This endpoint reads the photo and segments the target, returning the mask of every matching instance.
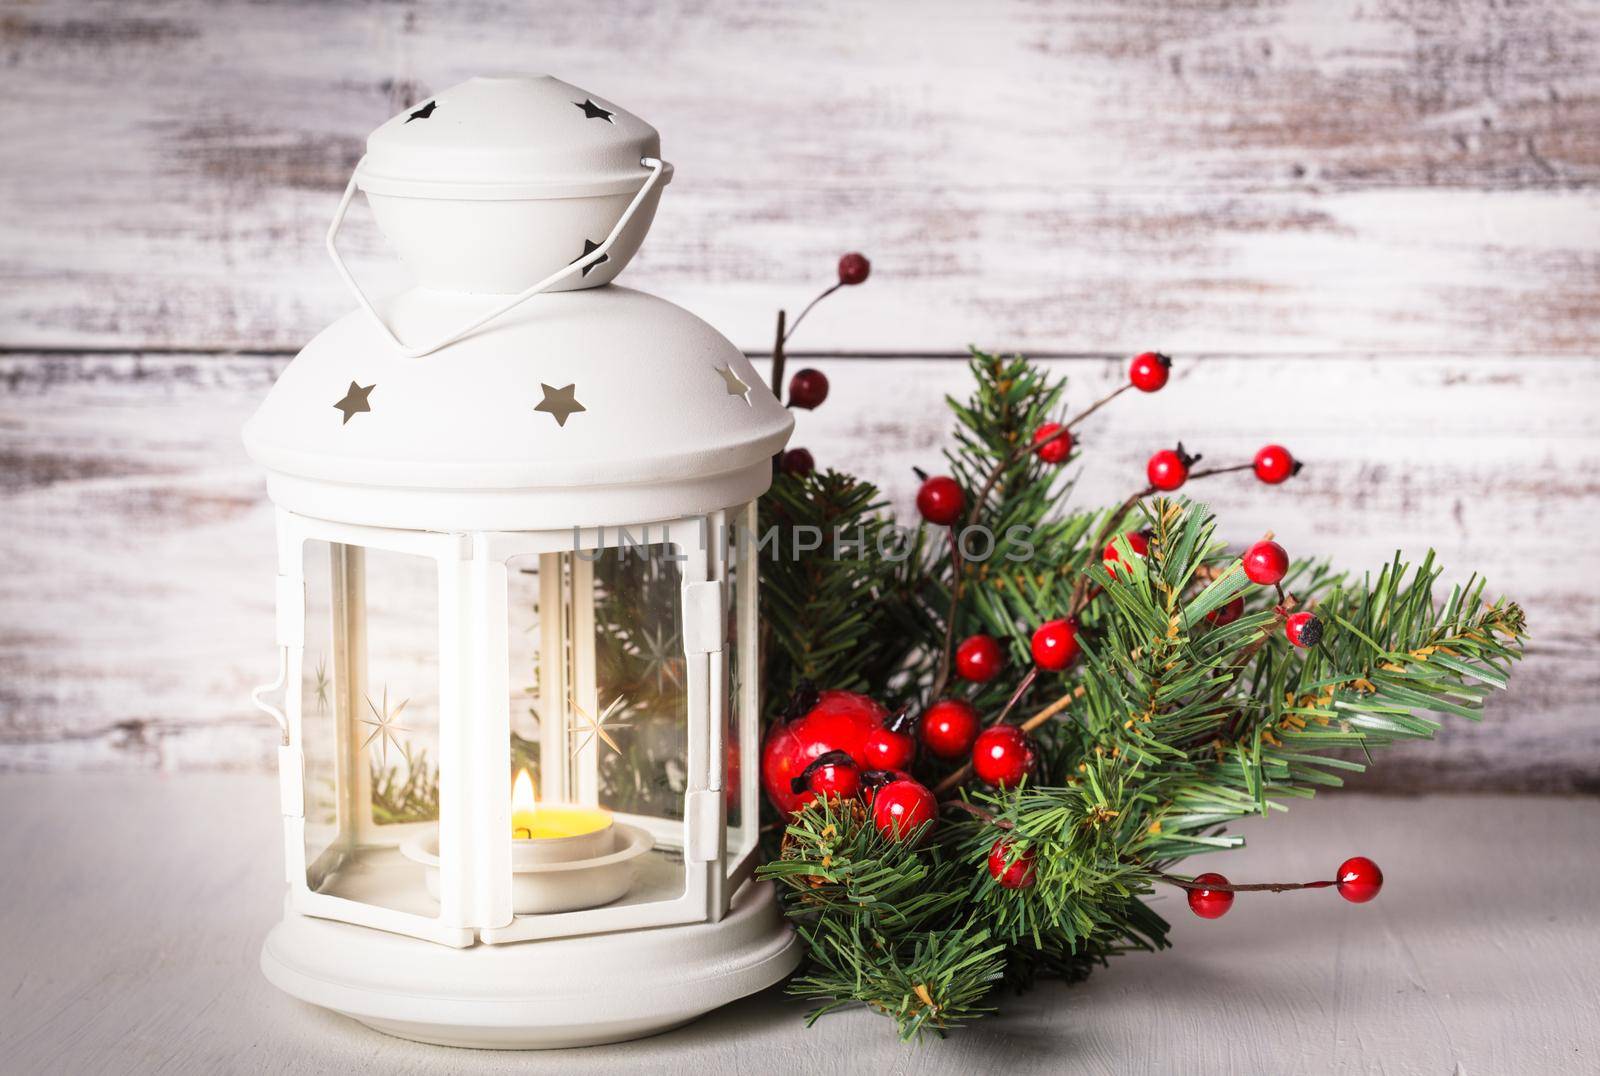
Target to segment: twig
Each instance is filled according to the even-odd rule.
[[[821,292],[807,304],[789,326],[786,334],[780,330],[780,344],[796,331],[803,318],[821,301],[844,285],[844,281],[838,281]]]

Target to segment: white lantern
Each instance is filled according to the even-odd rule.
[[[244,432],[248,452],[265,467],[278,521],[278,637],[284,705],[256,699],[284,728],[281,768],[289,889],[285,918],[265,941],[264,972],[288,993],[403,1037],[462,1046],[541,1047],[614,1041],[666,1028],[779,980],[796,966],[799,950],[766,885],[751,880],[758,830],[756,564],[735,530],[748,527],[793,422],[744,356],[708,325],[667,301],[609,284],[638,248],[669,177],[654,128],[609,102],[552,78],[473,79],[395,117],[372,134],[329,235],[330,251],[363,306],[320,333],[288,367]],[[368,302],[333,249],[339,224],[357,188],[423,286],[382,302]]]

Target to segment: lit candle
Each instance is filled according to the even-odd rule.
[[[520,769],[515,778],[512,795],[512,837],[518,841],[537,841],[577,837],[600,832],[612,826],[612,818],[608,812],[595,808],[561,804],[540,806],[535,797],[531,778],[526,769]]]

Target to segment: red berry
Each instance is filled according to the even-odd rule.
[[[1037,666],[1048,671],[1058,671],[1065,668],[1081,654],[1081,646],[1077,638],[1078,626],[1074,620],[1058,619],[1044,623],[1034,632],[1031,642],[1032,653]]]
[[[1300,611],[1290,615],[1285,621],[1285,635],[1294,646],[1302,648],[1309,648],[1316,645],[1323,637],[1323,625],[1321,620],[1309,611]]]
[[[792,377],[789,384],[789,405],[804,409],[813,409],[819,406],[826,400],[829,390],[829,383],[825,374],[813,368],[806,368],[796,372]]]
[[[1013,889],[1031,888],[1035,883],[1035,854],[1029,849],[1013,856],[1011,842],[999,837],[993,844],[988,857],[987,866],[992,877],[1002,888]]]
[[[1242,559],[1245,574],[1251,581],[1260,585],[1272,585],[1278,583],[1286,575],[1289,565],[1289,560],[1284,548],[1274,541],[1262,541],[1254,544],[1247,550]]]
[[[1151,486],[1162,491],[1172,491],[1181,487],[1189,477],[1190,467],[1201,457],[1186,453],[1180,443],[1175,450],[1161,450],[1152,455],[1147,464],[1147,478]]]
[[[1238,620],[1244,613],[1244,601],[1242,597],[1237,597],[1225,605],[1207,614],[1207,621],[1217,626],[1224,626]]]
[[[943,526],[953,525],[960,519],[965,507],[964,494],[960,486],[954,479],[947,476],[934,476],[925,480],[919,489],[915,502],[920,513],[928,522]]]
[[[1187,889],[1187,897],[1190,908],[1198,916],[1208,919],[1216,919],[1222,917],[1230,909],[1234,899],[1234,893],[1230,891],[1209,889]],[[1208,885],[1228,885],[1228,881],[1223,875],[1212,872],[1197,875],[1193,881]]]
[[[902,778],[890,782],[877,791],[872,800],[873,821],[877,829],[894,840],[901,840],[915,835],[934,818],[937,808],[933,794],[921,783],[909,778]]]
[[[956,650],[954,663],[957,674],[970,681],[985,683],[999,675],[1003,665],[1003,655],[1000,645],[992,636],[979,634],[965,639]]]
[[[1052,422],[1041,425],[1033,434],[1033,442],[1036,446],[1035,451],[1039,458],[1047,463],[1058,464],[1067,460],[1073,447],[1073,439],[1071,433],[1064,430],[1061,424]]]
[[[857,252],[852,252],[844,255],[840,258],[838,265],[838,275],[839,283],[843,285],[857,285],[863,283],[868,278],[870,271],[870,262],[865,256]]]
[[[958,699],[943,699],[934,704],[922,715],[919,732],[922,742],[931,754],[941,759],[952,760],[967,756],[979,729],[979,716],[977,710],[968,702]]]
[[[1144,352],[1134,357],[1130,365],[1129,376],[1131,383],[1137,388],[1147,393],[1158,391],[1167,383],[1172,360],[1166,355],[1155,352]]]
[[[1365,903],[1377,897],[1383,883],[1383,875],[1377,864],[1367,857],[1357,856],[1348,859],[1341,864],[1337,873],[1337,890],[1343,898],[1354,903]]]
[[[802,476],[812,473],[816,467],[812,454],[804,447],[786,450],[780,458],[780,470],[787,474],[798,476]]]
[[[819,797],[854,797],[861,790],[861,771],[849,754],[840,749],[826,753],[813,760],[800,775],[792,780],[791,789],[796,795],[801,807]]]
[[[911,723],[907,715],[907,708],[902,708],[890,717],[884,725],[869,732],[864,745],[867,768],[877,770],[904,770],[910,766],[915,751],[915,741],[908,730]]]
[[[1270,444],[1260,449],[1254,459],[1254,471],[1259,480],[1268,484],[1279,484],[1300,471],[1302,464],[1296,461],[1287,449],[1280,445]]]
[[[977,736],[973,747],[972,762],[974,771],[979,778],[991,786],[1004,787],[1018,784],[1033,768],[1036,758],[1031,742],[1025,732],[1013,725],[997,725],[985,729]]]
[[[1134,555],[1143,557],[1148,553],[1149,537],[1146,532],[1126,532],[1123,536]],[[1107,569],[1114,578],[1117,573],[1117,564],[1124,561],[1115,538],[1107,543],[1103,553],[1103,561]]]
[[[770,800],[782,815],[790,815],[801,806],[805,784],[796,792],[794,779],[802,776],[815,759],[834,751],[842,751],[863,771],[867,770],[866,743],[869,733],[882,726],[888,715],[886,709],[867,696],[845,691],[829,690],[800,701],[799,714],[773,724],[767,732],[761,755],[761,782]]]

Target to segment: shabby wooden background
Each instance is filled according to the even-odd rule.
[[[1241,540],[1273,527],[1293,550],[1319,548],[1356,567],[1435,545],[1456,574],[1477,567],[1527,605],[1535,635],[1523,673],[1485,720],[1383,759],[1365,787],[1599,789],[1600,442],[1591,413],[1600,395],[1600,3],[1590,0],[1239,0],[934,3],[589,2],[580,4],[0,0],[0,732],[0,769],[267,767],[275,737],[245,699],[271,667],[271,518],[237,430],[297,346],[350,306],[320,248],[323,229],[368,131],[400,108],[474,73],[550,70],[654,121],[678,170],[650,239],[624,280],[697,310],[753,354],[769,348],[773,310],[805,301],[847,248],[873,257],[873,279],[821,307],[794,341],[834,382],[830,404],[801,418],[796,441],[909,497],[911,464],[936,460],[944,423],[941,394],[961,388],[965,344],[1030,353],[1071,375],[1079,404],[1116,382],[1126,353],[1160,346],[1181,362],[1166,393],[1122,401],[1089,424],[1085,497],[1114,499],[1142,481],[1142,459],[1177,438],[1221,461],[1278,438],[1311,463],[1294,485],[1271,491],[1243,478],[1196,487]],[[363,218],[346,239],[361,274],[380,285],[405,280]]]

